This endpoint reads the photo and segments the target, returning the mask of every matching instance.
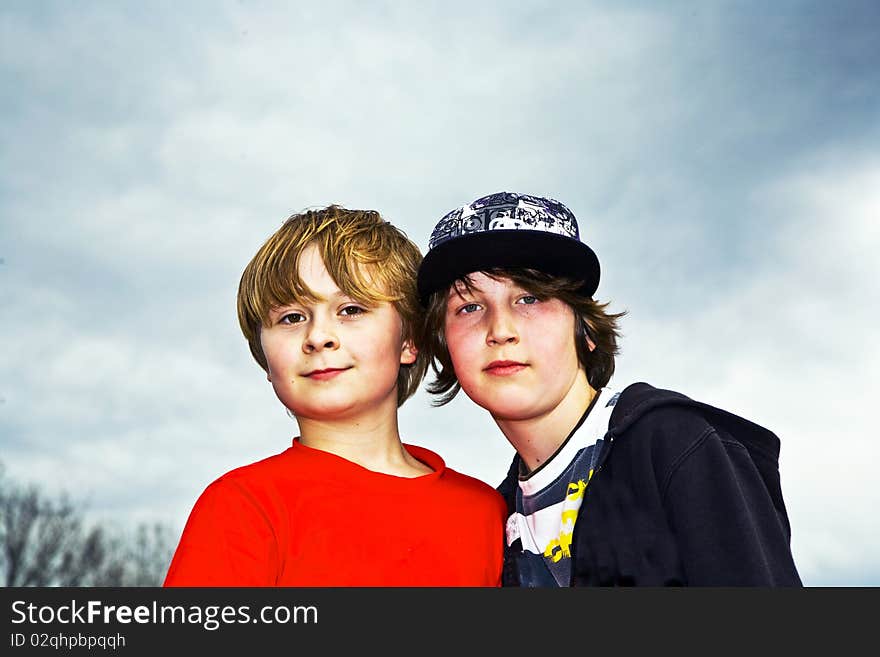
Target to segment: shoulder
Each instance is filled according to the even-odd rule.
[[[702,431],[709,426],[706,418],[695,401],[684,395],[674,391],[656,388],[646,383],[636,383],[627,387],[619,394],[609,422],[609,429],[613,437],[629,435],[636,433],[657,437],[661,435],[684,440],[689,440],[693,433]]]
[[[610,422],[611,426],[624,427],[633,422],[640,421],[648,417],[655,418],[659,416],[667,418],[699,419],[706,422],[728,426],[737,425],[743,430],[773,434],[769,430],[753,422],[724,409],[708,404],[676,391],[654,387],[648,383],[640,382],[629,385],[619,394]]]
[[[459,472],[450,468],[446,468],[439,482],[441,489],[450,498],[454,505],[474,511],[481,510],[491,516],[498,516],[503,520],[507,518],[507,504],[501,493],[487,483],[474,477]]]
[[[283,452],[233,469],[216,478],[203,491],[197,502],[197,506],[214,506],[220,509],[227,507],[243,511],[247,509],[260,509],[274,504],[279,487],[283,487],[282,480],[290,475],[291,459],[287,449]]]
[[[433,496],[436,500],[443,500],[443,503],[463,507],[476,507],[486,509],[493,513],[499,509],[507,510],[503,499],[498,491],[487,483],[475,477],[462,473],[447,466],[441,456],[423,447],[407,444],[406,448],[415,456],[432,467],[439,475],[436,479]]]
[[[632,423],[642,420],[658,411],[665,412],[688,414],[696,402],[684,394],[674,391],[655,387],[644,382],[630,384],[617,395],[615,405],[610,420],[610,426],[626,428]]]
[[[717,441],[731,448],[743,448],[753,456],[775,460],[779,453],[779,439],[774,433],[757,424],[723,409],[698,401],[678,392],[654,387],[646,383],[635,383],[624,389],[619,397],[608,428],[613,437],[636,435],[646,438],[655,451],[679,454],[692,448],[701,441]]]
[[[500,494],[495,489],[487,483],[472,476],[468,475],[447,467],[444,472],[441,482],[444,486],[452,487],[460,490],[465,493],[471,494],[482,497],[494,498]]]
[[[282,452],[254,462],[234,468],[217,478],[211,485],[231,487],[247,487],[264,484],[278,478],[289,471],[293,463],[291,449]]]
[[[433,469],[435,473],[439,473],[438,482],[442,487],[448,490],[456,490],[466,494],[483,496],[496,494],[496,490],[483,481],[455,470],[447,466],[444,459],[434,451],[421,446],[410,444],[404,444],[409,453]]]

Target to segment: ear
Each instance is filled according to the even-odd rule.
[[[407,365],[414,363],[417,359],[418,351],[411,339],[402,344],[401,352],[400,363]]]

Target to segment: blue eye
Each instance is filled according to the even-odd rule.
[[[458,311],[459,314],[469,314],[475,312],[480,309],[479,304],[473,303],[469,303],[460,308]]]

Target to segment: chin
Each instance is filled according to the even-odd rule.
[[[317,406],[300,407],[292,409],[292,412],[295,416],[314,420],[325,421],[330,421],[344,418],[352,414],[354,408],[350,405],[315,405]]]
[[[469,396],[472,401],[487,411],[497,420],[508,420],[512,421],[525,420],[534,417],[542,411],[544,404],[539,400],[530,395],[525,399],[507,395],[502,399],[494,398],[477,398]]]
[[[300,415],[304,417],[319,418],[330,418],[345,414],[358,407],[357,402],[349,398],[334,399],[330,398],[310,400],[304,404],[304,399],[293,400],[293,403],[288,406],[295,415]]]

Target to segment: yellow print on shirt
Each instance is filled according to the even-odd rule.
[[[568,484],[567,494],[563,506],[563,510],[561,514],[561,526],[559,536],[551,540],[545,548],[543,555],[555,563],[564,558],[571,558],[570,548],[574,526],[587,484],[592,476],[594,471],[590,470],[586,481],[580,480]]]

